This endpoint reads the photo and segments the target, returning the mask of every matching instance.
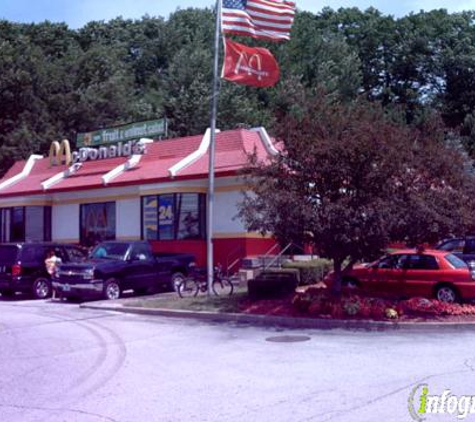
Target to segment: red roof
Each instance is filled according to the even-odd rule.
[[[200,145],[203,135],[158,141],[147,145],[147,151],[136,167],[122,173],[108,183],[107,187],[121,186],[131,184],[142,184],[168,181],[172,180],[168,170],[190,154],[197,150]],[[247,164],[248,155],[255,151],[260,159],[266,161],[269,155],[258,132],[244,129],[239,129],[216,133],[215,173],[217,177],[235,174]],[[61,180],[47,189],[48,193],[73,190],[98,188],[105,187],[102,180],[103,175],[127,161],[126,157],[115,158],[84,162],[81,168],[75,174]],[[37,194],[44,192],[41,183],[67,169],[66,165],[50,167],[49,157],[45,157],[36,161],[29,175],[18,182],[0,191],[0,197]],[[203,156],[177,173],[173,180],[203,178],[207,177],[209,156],[207,151]],[[27,160],[23,160],[15,163],[0,182],[4,181],[21,172]]]

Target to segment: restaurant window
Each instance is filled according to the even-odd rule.
[[[48,241],[51,240],[51,206],[22,206],[18,207],[0,208],[0,242]]]
[[[142,238],[148,240],[172,240],[201,239],[205,239],[205,225],[206,213],[205,200],[206,196],[204,194],[190,193],[181,193],[179,194],[169,194],[149,196],[142,197]]]
[[[80,210],[80,236],[81,244],[88,246],[93,246],[102,241],[107,240],[115,240],[116,236],[116,217],[115,202],[106,202],[104,203],[82,204]]]

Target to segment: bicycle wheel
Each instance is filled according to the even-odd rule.
[[[230,295],[233,293],[234,287],[230,280],[226,278],[221,278],[223,279],[214,280],[213,283],[212,288],[215,295],[220,296]]]
[[[194,279],[190,278],[186,278],[179,283],[177,287],[177,291],[180,297],[183,298],[189,297],[193,297],[197,296],[199,288],[198,284]]]

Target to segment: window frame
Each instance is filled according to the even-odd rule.
[[[113,204],[114,210],[114,218],[115,222],[114,229],[114,234],[112,239],[102,239],[101,241],[113,240],[117,240],[117,205],[116,201],[106,201],[102,202],[80,203],[79,222],[79,240],[81,245],[92,246],[96,245],[88,245],[85,241],[82,228],[83,220],[84,209],[86,206],[101,205],[105,206],[108,204]]]
[[[27,208],[32,207],[43,207],[43,237],[40,241],[47,242],[52,240],[52,206],[48,205],[34,205],[28,206],[0,207],[0,243],[8,243],[25,242],[30,240],[26,238],[26,222]],[[21,231],[22,234],[21,239],[13,238],[13,214],[15,209],[21,209],[22,214]],[[8,227],[4,226],[7,224],[4,220],[4,213],[9,213],[8,224],[9,223]]]
[[[408,254],[408,258],[406,262],[406,266],[407,270],[414,271],[440,271],[441,267],[439,262],[436,256],[427,254]],[[435,267],[430,267],[418,268],[416,264],[422,265],[427,264],[431,261],[431,265],[435,263]]]
[[[206,193],[192,192],[176,192],[151,195],[145,195],[141,196],[140,204],[141,216],[141,240],[162,241],[185,241],[189,240],[196,241],[202,241],[206,239],[206,215],[207,211],[206,202]],[[196,211],[198,215],[197,221],[198,229],[198,237],[186,239],[187,238],[179,238],[179,233],[180,217],[177,213],[177,199],[179,195],[197,195],[197,207]],[[160,196],[169,196],[173,196],[172,202],[173,210],[173,224],[172,231],[173,235],[171,239],[162,239],[160,236],[160,223],[159,219],[160,213]],[[145,227],[144,217],[145,207],[144,207],[146,199],[151,197],[155,198],[157,204],[156,221],[156,238],[146,238],[144,231]]]

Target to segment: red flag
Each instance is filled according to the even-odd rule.
[[[275,59],[269,50],[265,48],[255,47],[249,47],[229,40],[225,38],[224,43],[225,55],[221,77],[227,80],[246,85],[261,87],[266,87],[275,85],[279,78],[279,66]]]

